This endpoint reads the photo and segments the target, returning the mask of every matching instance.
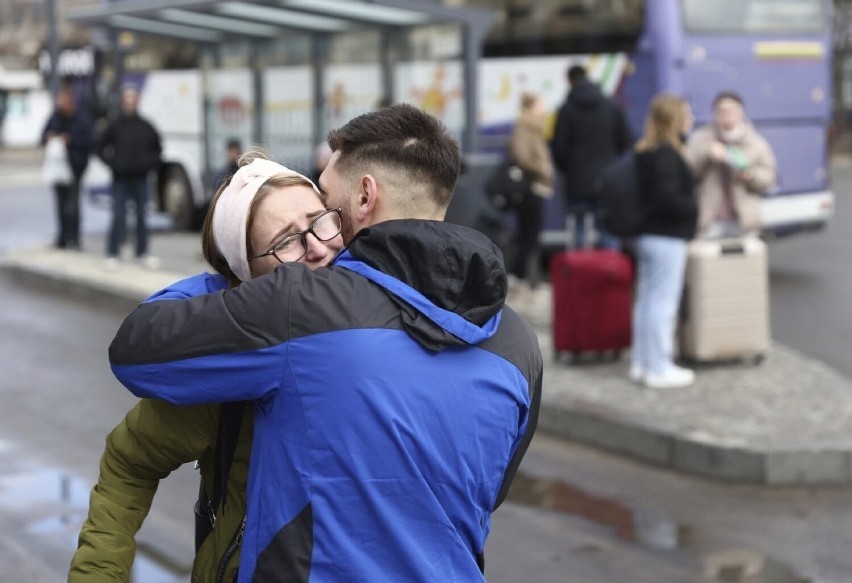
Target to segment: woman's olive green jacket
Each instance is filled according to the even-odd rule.
[[[160,400],[146,399],[139,402],[107,437],[105,450],[100,461],[99,481],[91,492],[89,513],[79,536],[78,548],[73,558],[68,578],[68,583],[128,582],[136,550],[135,536],[150,509],[159,481],[183,464],[198,460],[208,496],[212,488],[213,460],[220,413],[220,405],[176,406]],[[218,509],[216,526],[198,551],[192,569],[192,583],[215,582],[222,559],[240,527],[246,508],[246,485],[252,433],[251,406],[245,408],[240,434],[229,475],[226,506]],[[227,563],[221,581],[234,582],[239,560],[239,550]],[[187,520],[192,520],[193,510],[190,506],[186,512]]]

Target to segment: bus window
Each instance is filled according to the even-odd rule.
[[[684,0],[684,13],[686,29],[693,32],[730,33],[794,33],[819,32],[823,29],[824,19],[821,0]]]
[[[464,4],[497,11],[497,17],[483,48],[484,56],[515,56],[528,55],[629,52],[634,48],[642,31],[644,0],[443,0],[454,5]]]

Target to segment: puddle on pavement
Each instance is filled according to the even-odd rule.
[[[599,496],[557,479],[533,477],[518,471],[507,497],[512,502],[579,517],[596,524],[609,528],[618,539],[655,551],[666,551],[675,553],[688,564],[692,564],[701,583],[808,583],[807,579],[797,575],[793,569],[781,562],[736,542],[726,543],[723,538],[675,521],[663,511],[647,508],[634,508],[614,499]],[[594,545],[587,545],[576,550],[585,553],[607,551]]]
[[[79,531],[88,511],[89,496],[92,484],[54,468],[29,469],[0,474],[0,510],[28,522],[24,528],[26,532],[50,544],[67,549],[69,561],[76,547]],[[186,565],[178,564],[153,548],[140,543],[131,572],[131,583],[180,583],[188,580],[190,573]],[[4,449],[0,443],[0,453]]]
[[[709,583],[801,583],[805,581],[784,564],[740,545],[707,545],[705,533],[674,521],[663,512],[645,508],[632,508],[616,500],[599,496],[562,481],[548,478],[535,478],[518,472],[508,498],[514,502],[575,516],[609,528],[618,539],[650,549],[681,553],[692,559],[703,580]],[[0,510],[30,522],[24,527],[29,534],[45,539],[67,549],[69,560],[76,546],[79,530],[87,512],[91,484],[53,468],[30,469],[0,474]],[[139,543],[131,577],[133,583],[177,583],[188,578],[188,566],[176,562],[152,547]],[[587,553],[608,551],[591,545],[577,551]]]

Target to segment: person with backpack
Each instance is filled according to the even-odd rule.
[[[509,271],[510,293],[528,288],[527,272],[531,258],[536,254],[542,227],[544,200],[552,196],[553,167],[549,150],[544,135],[546,116],[545,104],[540,96],[529,92],[523,92],[521,99],[521,111],[509,141],[509,156],[528,179],[529,186],[519,203],[515,208],[517,215],[517,250]]]
[[[694,194],[693,177],[684,157],[684,136],[688,134],[694,122],[690,106],[686,101],[673,95],[663,94],[654,98],[647,116],[643,135],[636,146],[636,173],[643,210],[643,217],[636,240],[637,262],[637,287],[633,318],[632,362],[629,375],[632,380],[656,389],[686,387],[694,382],[694,371],[674,365],[673,359],[676,318],[683,288],[687,253],[687,242],[695,236],[698,209]]]
[[[240,402],[219,405],[177,406],[161,400],[143,398],[109,435],[101,461],[99,480],[91,492],[89,514],[82,527],[68,577],[69,583],[97,580],[128,581],[135,552],[135,536],[151,506],[159,481],[182,464],[198,460],[202,478],[202,489],[197,507],[196,553],[191,581],[234,582],[239,563],[246,508],[246,487],[253,430],[252,408]],[[327,265],[342,246],[340,209],[326,209],[314,184],[309,179],[265,158],[257,151],[241,156],[237,173],[219,189],[206,216],[201,235],[204,258],[218,273],[197,275],[177,283],[149,298],[148,302],[192,297],[239,286],[242,282],[271,272],[282,262],[299,262],[311,269]]]
[[[571,91],[558,113],[550,146],[555,166],[562,174],[567,213],[574,224],[574,238],[573,245],[576,250],[588,245],[585,229],[586,216],[592,214],[598,238],[598,246],[604,248],[619,248],[619,240],[608,233],[600,219],[598,204],[595,188],[605,167],[631,147],[633,140],[624,111],[614,100],[605,96],[598,87],[589,79],[585,68],[579,65],[570,66],[567,75]]]

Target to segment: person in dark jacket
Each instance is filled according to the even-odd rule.
[[[484,550],[493,512],[502,502],[535,430],[541,394],[542,360],[535,332],[505,301],[508,282],[499,249],[479,232],[443,221],[460,169],[460,151],[439,120],[408,104],[400,104],[356,117],[328,135],[333,155],[319,182],[329,206],[342,208],[344,249],[329,267],[311,271],[296,263],[281,264],[272,274],[245,282],[233,289],[196,298],[142,304],[124,321],[109,349],[111,367],[118,380],[138,396],[161,398],[179,404],[254,400],[255,435],[250,466],[247,523],[238,581],[409,582],[484,581]]]
[[[694,380],[694,371],[676,366],[673,361],[673,343],[677,311],[682,293],[688,241],[696,235],[698,209],[694,192],[693,177],[684,157],[684,137],[691,129],[694,121],[689,104],[679,97],[663,94],[653,100],[646,120],[644,133],[636,147],[636,169],[644,216],[636,243],[638,279],[633,321],[633,342],[630,378],[650,388],[678,388],[690,385]]]
[[[120,116],[104,130],[98,143],[97,152],[100,157],[112,171],[113,216],[107,246],[106,268],[113,269],[117,267],[120,250],[125,238],[126,224],[126,205],[128,201],[134,203],[136,215],[136,257],[144,265],[150,268],[157,268],[159,261],[148,253],[148,230],[146,216],[148,197],[148,174],[159,167],[161,150],[160,136],[152,124],[138,114],[138,90],[130,85],[122,88]]]
[[[212,181],[213,191],[217,190],[233,176],[239,168],[238,162],[242,154],[242,147],[240,141],[235,138],[230,138],[226,144],[226,163],[215,174]]]
[[[55,245],[59,248],[80,249],[80,183],[95,144],[93,121],[85,111],[77,107],[75,96],[71,87],[62,87],[56,95],[55,110],[48,120],[42,134],[41,143],[45,144],[49,139],[58,138],[64,142],[67,150],[68,160],[72,173],[72,181],[68,184],[53,184],[56,199],[58,226],[58,233]]]
[[[68,575],[68,583],[84,583],[92,581],[129,581],[135,553],[135,536],[150,508],[160,480],[183,464],[198,460],[207,499],[212,500],[217,446],[220,423],[224,406],[215,404],[181,407],[156,399],[142,399],[107,437],[98,480],[91,493],[89,510]],[[327,265],[342,247],[339,212],[326,209],[314,184],[304,176],[268,160],[259,152],[249,152],[240,159],[239,173],[227,179],[213,199],[202,229],[202,249],[205,259],[218,273],[205,273],[182,280],[151,296],[149,302],[194,297],[240,285],[241,281],[271,273],[280,261],[296,261],[312,269]],[[242,418],[236,440],[226,486],[227,493],[212,510],[216,522],[197,550],[191,578],[194,583],[234,582],[240,557],[240,547],[236,544],[246,509],[246,486],[253,428],[250,407],[236,410]],[[296,232],[310,227],[324,239],[302,238]],[[239,221],[234,205],[247,205],[247,221]],[[263,252],[284,246],[291,250],[277,255]]]
[[[568,215],[574,219],[574,248],[584,248],[588,244],[585,223],[586,216],[593,215],[595,229],[599,235],[598,246],[604,248],[619,248],[619,240],[606,232],[600,219],[594,192],[595,185],[607,165],[632,146],[632,138],[628,123],[622,108],[613,100],[604,96],[598,87],[588,79],[585,68],[575,64],[569,68],[567,75],[570,87],[568,97],[558,112],[551,144],[551,150],[556,168],[562,173],[564,195]]]

